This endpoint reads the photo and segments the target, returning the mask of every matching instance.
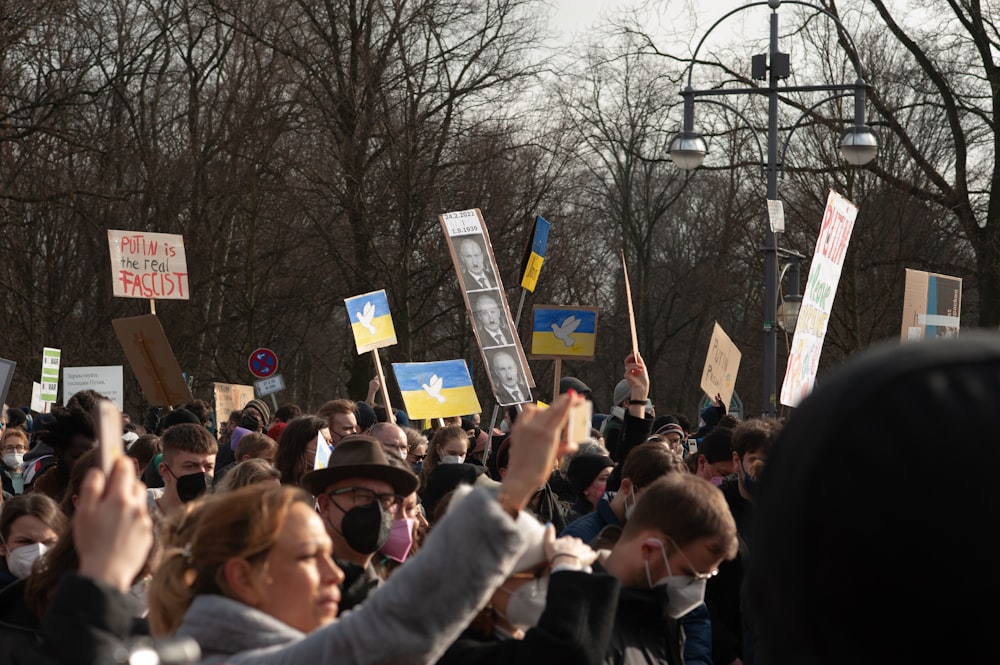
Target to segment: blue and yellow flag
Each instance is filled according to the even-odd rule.
[[[527,290],[533,292],[535,288],[546,253],[550,226],[549,222],[540,216],[536,217],[531,246],[526,254],[522,267],[521,286]]]
[[[351,324],[359,355],[371,350],[396,344],[397,341],[385,291],[381,290],[345,299],[345,303]]]
[[[481,413],[481,407],[473,386],[471,376],[464,360],[458,360],[412,363],[393,363],[392,365],[408,416],[412,419],[443,418]]]
[[[535,358],[562,358],[593,359],[595,354],[597,319],[597,308],[589,307],[534,306],[533,313],[531,356]]]

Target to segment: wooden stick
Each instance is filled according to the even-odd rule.
[[[554,381],[552,397],[552,401],[554,402],[559,393],[559,386],[561,378],[561,373],[562,359],[558,357],[555,361],[554,376]]]
[[[384,373],[377,347],[371,351],[375,364],[386,411],[389,422],[395,424],[396,420],[392,410]]]

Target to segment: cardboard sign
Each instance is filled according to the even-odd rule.
[[[901,341],[915,341],[929,338],[958,336],[960,328],[962,278],[911,269],[906,269],[901,334]]]
[[[529,357],[552,359],[568,358],[593,360],[595,354],[598,311],[597,307],[577,307],[569,306],[535,305],[532,312],[532,338]]]
[[[216,382],[213,386],[216,419],[220,429],[234,411],[241,410],[250,400],[254,399],[254,387],[249,385],[220,383]]]
[[[188,275],[182,235],[115,230],[107,230],[112,270],[113,296],[153,299],[189,299]]]
[[[464,360],[413,363],[393,363],[392,367],[403,398],[407,413],[410,417],[418,419],[441,418],[469,415],[481,412],[481,407],[475,392],[468,368]]]
[[[535,385],[511,315],[484,221],[479,208],[442,214],[439,218],[447,240],[467,310],[493,391],[498,403],[503,406],[532,401],[530,389]]]
[[[522,258],[521,271],[521,287],[531,292],[535,290],[547,249],[547,243],[551,228],[551,224],[540,216],[536,216],[534,226],[530,240]]]
[[[380,290],[344,299],[359,355],[372,350],[397,344],[397,340],[385,290]]]
[[[850,201],[831,190],[828,199],[807,282],[800,309],[780,397],[781,404],[794,407],[812,391],[830,315],[858,210]]]
[[[75,394],[81,390],[90,389],[103,395],[115,404],[119,410],[124,410],[124,395],[123,366],[118,365],[114,366],[68,367],[63,368],[63,405]]]
[[[193,397],[161,324],[154,314],[113,320],[112,324],[123,350],[147,400],[152,406],[170,406],[192,402]]]
[[[700,387],[712,400],[717,395],[721,395],[723,404],[730,404],[735,386],[735,382],[742,354],[718,323],[715,322],[709,348],[701,378]]]
[[[43,351],[40,385],[40,398],[42,402],[51,404],[56,402],[59,382],[59,373],[61,354],[61,350],[44,346]]]
[[[17,362],[0,358],[0,404],[6,403],[6,400],[13,377]]]

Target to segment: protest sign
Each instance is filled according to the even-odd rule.
[[[17,362],[0,358],[0,404],[5,403],[14,374]]]
[[[735,387],[735,383],[742,354],[720,325],[715,322],[708,352],[701,377],[700,387],[709,397],[714,399],[717,395],[721,396],[722,404],[730,404]]]
[[[955,336],[959,335],[960,323],[962,282],[961,278],[911,269],[906,269],[901,335],[901,342],[914,341],[929,338]]]
[[[154,406],[172,406],[178,404],[187,404],[193,400],[193,396],[174,354],[160,322],[154,314],[113,320],[112,323],[117,336],[132,369],[148,402]]]
[[[42,402],[52,404],[56,402],[59,383],[59,373],[61,354],[61,350],[44,346],[43,351],[40,385],[40,398]]]
[[[830,315],[858,210],[849,200],[830,190],[797,322],[780,397],[781,404],[796,407],[813,388]]]
[[[116,230],[107,230],[112,270],[113,296],[118,297],[157,299],[189,299],[188,275],[182,235]]]
[[[559,306],[554,305],[535,305],[532,312],[532,336],[530,354],[531,359],[541,358],[548,359],[570,358],[584,360],[592,360],[595,354],[598,311],[596,307]]]
[[[392,367],[408,414],[411,418],[424,419],[469,415],[481,412],[481,407],[473,387],[471,376],[465,361],[456,360],[410,363],[393,363]]]
[[[241,410],[250,400],[254,399],[254,387],[250,385],[233,384],[214,382],[213,387],[216,419],[220,429],[234,411]]]
[[[439,216],[459,281],[467,310],[493,391],[500,405],[528,402],[532,399],[530,389],[535,385],[512,318],[485,224],[479,208],[446,213]],[[519,387],[513,393],[501,387],[515,385]]]
[[[359,355],[371,350],[397,344],[397,340],[385,290],[380,290],[344,299],[356,343],[357,351]]]
[[[63,405],[78,391],[89,389],[93,390],[103,395],[115,404],[119,410],[124,410],[124,396],[123,365],[110,366],[70,367],[63,368]]]

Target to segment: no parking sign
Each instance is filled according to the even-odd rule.
[[[252,375],[260,379],[270,378],[276,373],[278,366],[278,361],[275,353],[271,350],[267,348],[258,348],[252,352],[248,360],[248,367]]]

